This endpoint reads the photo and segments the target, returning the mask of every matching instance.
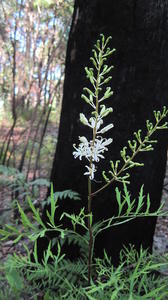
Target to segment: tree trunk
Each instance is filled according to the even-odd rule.
[[[100,171],[96,178],[98,182],[94,182],[92,190],[97,190],[102,184],[101,170],[109,170],[109,160],[119,159],[119,152],[129,139],[133,138],[133,132],[140,128],[144,129],[145,119],[152,119],[153,109],[159,109],[168,104],[168,61],[167,57],[168,49],[168,42],[167,38],[168,32],[168,3],[164,0],[130,0],[126,1],[120,0],[115,1],[107,0],[76,0],[67,51],[63,101],[58,142],[51,177],[55,190],[71,189],[80,193],[83,200],[79,203],[66,199],[65,201],[61,200],[57,217],[64,211],[74,212],[83,206],[87,207],[87,178],[83,175],[85,168],[85,161],[74,160],[72,154],[74,142],[78,143],[78,136],[87,136],[88,132],[86,127],[79,122],[79,112],[87,113],[87,106],[81,98],[82,88],[89,83],[85,78],[84,67],[89,65],[89,59],[93,45],[101,33],[113,37],[111,46],[117,49],[110,63],[114,65],[112,87],[114,94],[109,105],[113,107],[114,111],[110,116],[115,128],[106,135],[114,140],[103,162],[98,165]],[[123,245],[134,244],[138,250],[141,245],[151,251],[156,221],[156,218],[142,218],[106,231],[97,238],[95,246],[96,256],[102,257],[104,248],[112,258],[114,264],[118,263],[119,252]],[[141,185],[145,184],[145,192],[150,194],[152,210],[157,209],[160,203],[163,182],[165,171],[167,143],[167,132],[161,132],[156,136],[159,141],[154,151],[139,155],[139,160],[144,162],[146,166],[132,171],[130,189],[133,198],[137,196]],[[93,198],[93,210],[94,222],[110,217],[117,211],[114,191],[115,184]],[[69,249],[71,255],[73,250]]]

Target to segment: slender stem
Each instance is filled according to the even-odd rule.
[[[89,240],[89,245],[88,264],[88,283],[90,286],[91,276],[92,259],[93,245],[93,241],[92,224],[91,220],[92,216],[92,191],[91,180],[92,179],[88,178],[88,222]],[[94,147],[97,131],[98,116],[99,106],[99,100],[98,102],[99,94],[99,86],[100,82],[99,81],[100,73],[102,65],[102,58],[104,47],[103,45],[102,51],[100,51],[98,66],[97,73],[96,84],[95,88],[96,106],[96,115],[95,126],[93,130],[92,150],[92,155],[90,161],[90,170],[92,170],[93,160],[93,155]]]
[[[88,223],[89,239],[89,247],[88,264],[88,284],[90,285],[91,278],[91,274],[92,258],[92,253],[93,241],[92,224],[91,220],[92,216],[91,213],[92,215],[92,209],[91,204],[92,206],[91,188],[91,181],[89,177],[88,180]]]
[[[160,120],[158,120],[152,130],[148,132],[148,133],[137,149],[122,167],[118,172],[115,177],[114,177],[108,182],[99,189],[93,193],[92,192],[91,197],[93,197],[97,195],[98,193],[102,191],[106,188],[112,183],[115,181],[117,181],[118,176],[124,171],[125,171],[126,167],[129,165],[130,161],[132,161],[136,155],[140,152],[143,147],[148,139],[157,129],[158,124],[160,123],[163,118],[164,117],[160,118]]]

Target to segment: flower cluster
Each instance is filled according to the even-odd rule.
[[[76,151],[73,152],[74,158],[75,158],[79,157],[80,161],[84,156],[89,162],[92,161],[91,168],[90,166],[86,166],[86,167],[88,170],[88,172],[85,172],[84,175],[89,175],[90,177],[90,179],[94,179],[94,173],[96,172],[96,168],[94,163],[92,162],[99,162],[100,158],[104,158],[103,153],[108,150],[107,145],[108,145],[113,142],[111,138],[108,139],[104,138],[98,136],[93,143],[93,139],[89,142],[86,137],[79,137],[80,143],[77,149],[76,145],[74,145],[74,147]]]
[[[101,135],[108,131],[113,127],[113,123],[103,126],[104,120],[103,120],[108,114],[112,112],[112,108],[107,108],[104,104],[100,104],[103,100],[110,98],[113,93],[111,90],[111,87],[106,87],[103,95],[102,86],[108,83],[112,76],[108,76],[105,79],[105,75],[109,73],[112,68],[103,63],[106,61],[108,56],[109,56],[113,53],[115,49],[111,50],[106,47],[111,37],[105,40],[104,36],[101,34],[101,40],[98,40],[93,51],[93,57],[90,58],[92,62],[95,69],[86,67],[85,69],[88,80],[89,79],[92,86],[92,90],[88,88],[83,89],[85,93],[81,96],[84,101],[91,106],[93,110],[91,113],[92,116],[88,119],[82,112],[80,115],[80,122],[92,129],[93,134],[92,136],[92,140],[88,141],[86,137],[83,136],[78,138],[80,142],[77,148],[75,144],[73,144],[75,151],[73,151],[74,158],[79,158],[81,161],[83,157],[89,161],[89,165],[86,165],[87,171],[83,174],[88,176],[92,181],[94,178],[94,173],[96,172],[96,168],[95,163],[99,161],[104,158],[104,152],[108,150],[107,146],[112,143],[112,139],[103,138]],[[99,96],[101,90],[101,99]]]

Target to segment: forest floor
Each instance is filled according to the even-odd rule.
[[[36,179],[41,178],[49,180],[52,166],[53,159],[55,152],[56,145],[58,133],[58,123],[54,122],[49,122],[47,129],[45,138],[42,146],[42,150],[40,156],[40,167],[36,171]],[[20,159],[26,137],[26,133],[25,128],[28,128],[30,125],[28,121],[26,125],[17,126],[12,137],[12,140],[15,145],[16,151],[15,164],[9,165],[12,167],[18,167],[17,163]],[[9,208],[11,200],[11,189],[7,185],[7,177],[0,173],[0,216],[3,209]],[[6,119],[5,122],[0,121],[0,146],[5,141],[3,140],[10,128],[10,122],[8,123]],[[41,201],[45,199],[47,187],[42,185],[39,190],[39,193],[37,201]],[[32,159],[28,176],[28,181],[31,181],[33,176],[34,170],[33,171],[34,165],[34,156]],[[28,154],[25,159],[25,163],[23,169],[23,174],[26,174],[30,150],[28,148]],[[30,144],[33,139],[33,130],[30,137]],[[7,158],[10,154],[10,151],[7,152]],[[38,136],[36,142],[38,145]],[[11,180],[12,182],[12,177]],[[1,220],[0,223],[1,225]]]
[[[155,231],[153,248],[154,252],[158,253],[161,255],[166,252],[168,252],[168,217],[159,217],[157,220],[156,230]],[[2,175],[0,175],[0,225],[7,223],[13,218],[13,211],[10,204],[11,202],[11,189],[1,183],[2,181]],[[53,141],[53,145],[48,150],[48,155],[46,160],[42,159],[43,163],[40,166],[40,170],[37,170],[37,173],[41,176],[39,177],[45,178],[49,180],[49,174],[51,169],[52,163],[52,159],[54,155],[57,136],[58,134],[58,127],[52,121],[48,127],[47,136],[50,136]],[[12,241],[6,241],[3,245],[0,250],[0,259],[4,259],[9,253],[11,254],[15,251],[21,252],[23,251],[21,242],[17,246],[13,246]],[[168,212],[168,160],[167,162],[167,166],[164,184],[164,187],[162,195],[162,199],[165,203],[164,209]],[[21,145],[24,141],[24,134],[20,135],[22,128],[18,128],[15,132],[13,139],[14,139],[16,144]],[[40,204],[44,200],[46,196],[47,186],[42,186],[44,187],[40,187],[37,202]],[[5,126],[1,126],[0,131],[0,145],[2,142],[2,137],[7,129]],[[31,171],[28,179],[31,180]]]
[[[36,179],[43,179],[49,181],[52,164],[55,151],[58,133],[58,124],[55,122],[49,122],[46,134],[42,148],[42,151],[40,161],[40,167],[36,171]],[[15,223],[14,218],[13,212],[12,195],[12,190],[10,186],[10,182],[14,181],[15,176],[10,176],[0,173],[0,227],[5,224],[9,224],[11,225]],[[17,163],[20,159],[24,143],[26,136],[26,131],[24,132],[25,128],[28,128],[30,122],[27,122],[26,125],[17,126],[12,137],[13,142],[15,143],[17,156],[16,159],[16,169],[17,167]],[[0,259],[4,259],[9,254],[16,252],[22,253],[23,249],[21,242],[14,246],[11,240],[7,240],[0,248]],[[38,192],[32,199],[35,204],[40,208],[44,199],[46,199],[46,195],[48,187],[46,185],[38,186]],[[0,122],[0,144],[2,146],[3,140],[10,128],[11,123],[6,120]],[[34,159],[33,157],[30,170],[28,180],[31,181],[33,176],[34,171],[33,168]],[[23,208],[27,207],[25,201],[27,199],[20,199],[23,197],[19,197],[19,202]],[[23,175],[26,171],[28,162],[28,157],[26,157],[24,166],[23,171]],[[33,139],[33,130],[30,139],[30,144]],[[37,142],[38,144],[38,137]],[[9,153],[10,156],[10,150]],[[14,165],[11,166],[14,167]]]

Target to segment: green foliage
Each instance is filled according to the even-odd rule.
[[[85,86],[83,90],[84,92],[81,96],[82,99],[93,108],[94,108],[94,104],[96,96],[98,97],[100,91],[101,93],[102,89],[102,86],[108,83],[112,78],[112,77],[108,75],[109,73],[113,68],[113,66],[108,66],[108,65],[104,63],[106,62],[108,57],[116,50],[114,49],[111,50],[107,45],[111,39],[109,36],[106,40],[103,34],[100,35],[100,40],[97,41],[92,51],[93,55],[90,59],[93,65],[93,68],[91,68],[85,67],[86,76],[89,80],[92,86],[92,91],[90,88],[86,87]],[[113,94],[111,87],[106,87],[106,89],[103,96],[99,99],[98,100],[99,103],[106,99],[110,98]],[[100,105],[101,111],[99,116],[104,117],[108,115],[112,110],[111,108],[109,109],[104,106],[106,105]]]
[[[123,147],[123,148],[120,152],[120,153],[123,163],[122,167],[119,159],[116,162],[110,161],[111,166],[111,170],[107,173],[113,178],[111,180],[103,171],[103,176],[106,182],[112,182],[113,180],[123,182],[129,183],[129,180],[130,174],[124,172],[126,171],[131,168],[143,166],[143,163],[140,163],[136,161],[134,161],[135,156],[140,152],[152,151],[154,148],[153,149],[153,144],[157,143],[157,140],[153,140],[151,137],[156,130],[167,129],[168,129],[168,122],[161,123],[168,115],[168,108],[164,107],[162,112],[158,111],[154,111],[155,122],[154,124],[148,120],[146,122],[146,126],[147,130],[144,137],[142,139],[142,135],[141,130],[134,132],[135,137],[136,138],[132,140],[128,140],[128,146]],[[124,175],[119,175],[122,173],[124,173]]]
[[[140,299],[137,297],[142,297],[142,299],[151,299],[156,296],[154,299],[163,299],[168,287],[166,280],[160,276],[156,276],[153,272],[159,272],[168,265],[168,259],[166,255],[161,261],[156,257],[148,255],[147,251],[141,250],[138,254],[133,247],[123,249],[120,254],[121,264],[116,268],[113,267],[110,259],[104,252],[104,259],[93,259],[92,278],[91,286],[87,286],[87,267],[89,235],[86,224],[88,217],[83,207],[78,215],[63,213],[60,220],[60,224],[55,224],[54,217],[57,212],[57,201],[59,197],[62,199],[76,194],[68,191],[58,193],[54,193],[51,187],[50,205],[50,209],[47,213],[49,220],[47,225],[43,223],[40,214],[39,209],[35,208],[30,198],[28,198],[28,204],[33,215],[33,220],[28,218],[21,207],[18,202],[18,208],[21,216],[22,232],[13,226],[6,225],[0,232],[1,240],[12,239],[14,244],[26,237],[30,242],[23,245],[25,251],[25,255],[15,255],[9,256],[5,263],[1,267],[0,287],[1,287],[0,299],[3,299],[1,295],[7,295],[9,292],[9,299],[24,299],[25,296],[34,297],[42,293],[46,299],[97,299]],[[116,196],[118,207],[118,215],[93,225],[93,234],[94,240],[99,233],[113,226],[119,225],[136,217],[160,215],[165,215],[162,211],[161,207],[155,212],[150,212],[150,199],[147,195],[147,201],[143,193],[143,186],[141,189],[137,200],[132,200],[125,183],[123,187],[123,193],[116,187]],[[39,262],[38,257],[37,238],[46,236],[49,231],[54,231],[59,235],[55,243],[49,242],[48,247],[44,253],[42,262]],[[65,241],[79,245],[81,252],[81,258],[73,262],[67,259],[61,248]],[[61,223],[62,218],[66,218],[70,219],[73,226],[73,230],[63,229]],[[76,231],[76,225],[84,227],[86,234],[80,236]],[[34,242],[34,248],[32,253],[28,248],[32,247],[32,242]],[[57,254],[53,256],[52,247],[56,249]],[[8,291],[6,290],[8,285]]]
[[[60,199],[67,198],[67,197],[71,199],[78,200],[80,199],[79,194],[70,190],[67,190],[63,192],[58,192],[54,193],[53,191],[53,187],[51,185],[51,194],[49,198],[48,197],[48,202],[50,210],[50,213],[48,209],[47,211],[47,215],[49,219],[48,227],[44,222],[43,222],[41,217],[39,208],[36,208],[32,201],[30,197],[26,198],[28,199],[28,205],[30,212],[31,210],[33,221],[34,219],[34,223],[29,219],[19,203],[20,202],[17,202],[17,206],[20,214],[21,220],[22,225],[24,229],[24,231],[20,232],[17,228],[13,226],[7,225],[4,226],[4,229],[0,229],[0,236],[1,234],[3,240],[5,240],[9,238],[9,237],[13,239],[13,243],[16,243],[21,239],[26,236],[30,241],[34,241],[38,239],[38,237],[44,237],[47,232],[55,230],[55,231],[60,233],[62,238],[63,237],[65,236],[65,231],[60,228],[60,226],[56,227],[54,218],[57,206],[57,201],[60,197]]]
[[[96,192],[88,195],[89,199],[105,188],[115,180],[123,183],[122,191],[116,188],[116,203],[118,207],[118,213],[105,220],[101,220],[93,225],[93,217],[91,209],[86,214],[86,207],[81,208],[78,214],[65,212],[61,215],[59,224],[55,222],[59,200],[68,198],[76,201],[80,200],[79,194],[71,190],[67,190],[54,193],[53,186],[51,186],[51,195],[44,203],[47,207],[47,225],[43,220],[39,209],[34,204],[25,187],[29,210],[31,215],[27,216],[21,204],[17,201],[17,206],[20,216],[21,229],[16,226],[4,225],[0,230],[0,239],[2,243],[8,239],[12,240],[14,244],[23,242],[24,254],[8,256],[7,260],[0,266],[0,299],[8,298],[12,300],[29,298],[37,300],[39,296],[46,300],[57,300],[61,299],[78,300],[112,300],[167,299],[168,281],[160,274],[168,265],[168,256],[166,255],[161,258],[148,254],[148,251],[141,248],[138,253],[133,246],[124,247],[120,254],[120,263],[118,267],[114,267],[111,260],[105,251],[102,259],[94,257],[94,245],[96,237],[105,230],[124,223],[138,217],[144,217],[163,216],[168,214],[162,211],[163,204],[155,211],[151,210],[150,195],[145,196],[143,185],[136,200],[132,198],[127,187],[129,176],[125,171],[143,165],[133,159],[140,152],[153,150],[153,145],[156,141],[151,139],[151,135],[157,130],[167,129],[167,123],[161,124],[162,120],[168,115],[168,109],[164,107],[162,112],[154,111],[155,125],[147,120],[147,133],[142,137],[141,131],[135,132],[135,139],[128,141],[128,146],[123,148],[121,152],[122,166],[120,161],[111,162],[111,169],[107,175],[103,173],[106,184]],[[0,172],[7,176],[15,191],[26,184],[24,175],[13,169],[0,166]],[[103,77],[112,69],[105,65],[98,77],[99,86],[95,90],[95,96],[90,89],[85,88],[82,98],[93,107],[93,97],[98,97],[98,92],[102,90],[99,85],[109,82]],[[104,55],[97,56],[100,50],[100,41],[98,40],[91,59],[94,66],[98,71],[111,51],[108,47]],[[70,261],[62,250],[65,243],[78,245],[81,254],[76,261]],[[42,260],[38,256],[38,239],[44,237],[48,239],[48,248],[44,250]],[[86,68],[86,74],[94,88],[95,82],[94,72],[92,68]],[[39,179],[29,183],[30,187],[44,185],[48,186],[48,182],[43,179]],[[62,224],[63,217],[72,223],[72,229],[64,228]],[[102,105],[100,115],[105,116],[112,111]],[[107,88],[102,100],[109,98],[112,93],[111,89]],[[102,44],[104,48],[108,41],[101,35]],[[85,125],[89,123],[82,113],[81,120]],[[50,240],[50,232],[54,233],[57,238]],[[84,234],[79,235],[77,228],[81,227]],[[98,110],[94,116],[97,123]],[[92,247],[90,247],[90,238],[92,238]],[[37,1],[45,4],[46,1]],[[88,260],[91,265],[88,269]],[[89,278],[89,269],[92,274]]]
[[[19,299],[25,299],[26,296],[33,297],[40,295],[54,299],[68,299],[85,300],[89,299],[94,300],[105,299],[109,300],[114,299],[118,300],[145,299],[166,299],[168,286],[167,279],[159,275],[161,268],[168,265],[168,257],[165,255],[158,263],[158,258],[153,256],[149,256],[146,251],[142,250],[138,254],[134,247],[126,248],[120,253],[121,261],[119,267],[115,268],[112,265],[111,260],[105,252],[103,259],[95,259],[93,268],[94,276],[90,286],[87,286],[87,267],[85,261],[79,260],[74,262],[67,260],[65,256],[61,254],[60,247],[57,255],[53,256],[49,245],[47,251],[45,252],[43,262],[39,264],[35,250],[33,254],[35,262],[31,258],[31,254],[27,248],[27,256],[19,256],[17,255],[9,256],[3,268],[3,276],[0,281],[1,292],[0,293],[0,299],[5,299],[1,297],[8,293],[11,300],[16,299],[16,294]],[[52,263],[48,260],[52,257]]]
[[[53,193],[54,202],[55,201],[57,201],[59,199],[65,199],[67,198],[75,200],[80,200],[80,196],[79,193],[75,192],[71,190],[66,190],[62,191]],[[48,197],[47,201],[45,201],[41,204],[44,206],[47,204],[50,204],[51,202],[51,197]]]
[[[24,173],[20,172],[15,168],[7,167],[3,165],[0,165],[0,176],[1,174],[0,181],[0,185],[5,186],[6,186],[14,193],[18,193],[19,198],[23,198],[22,199],[26,196],[30,196],[33,198],[38,197],[39,189],[40,186],[44,186],[49,187],[50,183],[47,179],[43,178],[39,178],[35,180],[31,181],[26,181],[26,177]]]
[[[138,217],[143,217],[164,216],[168,213],[162,210],[164,203],[161,204],[157,211],[153,212],[151,211],[151,207],[150,198],[148,194],[146,198],[143,192],[143,185],[141,188],[139,194],[138,199],[131,199],[131,196],[127,188],[127,184],[123,184],[123,193],[116,187],[116,199],[118,206],[118,214],[102,221],[96,222],[98,223],[93,224],[92,228],[93,236],[93,245],[94,245],[96,237],[103,231],[111,227],[120,225],[130,221]],[[87,224],[88,214],[85,214],[85,210],[83,207],[78,215],[65,213],[62,214],[61,218],[66,217],[71,220],[73,226],[74,232],[68,232],[68,238],[71,242],[74,238],[74,241],[80,246],[81,250],[84,249],[86,250],[89,243],[89,238],[88,233],[80,237],[76,231],[76,226],[81,226],[84,230],[88,230],[86,224]],[[91,218],[92,221],[92,215]]]
[[[53,0],[35,0],[34,3],[34,7],[36,7],[41,6],[45,8],[49,8],[50,6],[55,4],[55,1]]]

